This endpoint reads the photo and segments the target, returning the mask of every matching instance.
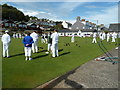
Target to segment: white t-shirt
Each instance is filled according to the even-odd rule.
[[[51,35],[52,41],[52,45],[54,43],[58,43],[59,34],[56,32],[55,32]]]
[[[33,38],[33,41],[37,41],[39,36],[38,35],[38,34],[34,32],[29,35]]]
[[[96,38],[97,37],[97,33],[93,33],[93,37]]]
[[[11,39],[10,40],[10,35],[8,35],[7,33],[3,35],[1,39],[2,42],[5,43],[10,43]]]

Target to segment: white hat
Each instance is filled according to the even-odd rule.
[[[6,30],[5,33],[6,31],[6,33],[10,31]]]

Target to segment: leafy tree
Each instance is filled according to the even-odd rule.
[[[56,25],[52,28],[59,30],[63,29],[63,25],[62,24],[58,24]]]
[[[2,6],[2,19],[4,20],[5,19],[9,20],[10,19],[16,21],[28,21],[30,17],[27,15],[26,17],[23,12],[22,12],[16,8],[12,6],[6,5],[8,4],[4,4],[0,6]]]

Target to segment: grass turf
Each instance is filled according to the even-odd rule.
[[[10,46],[10,53],[11,57],[9,58],[3,58],[2,65],[2,82],[3,88],[33,88],[46,82],[54,78],[64,74],[69,71],[89,61],[102,54],[103,54],[102,50],[99,48],[98,44],[92,44],[92,38],[83,38],[75,37],[76,43],[71,43],[70,42],[71,37],[60,37],[59,40],[59,57],[53,58],[52,59],[51,54],[45,54],[45,52],[47,49],[47,45],[40,42],[40,38],[39,41],[39,47],[43,47],[43,49],[39,49],[39,53],[33,54],[32,53],[33,60],[29,61],[25,61],[24,52],[24,48],[21,39],[12,39]],[[115,48],[115,43],[107,43],[104,39],[103,43],[108,50],[110,50],[113,48]],[[71,46],[65,46],[65,43],[70,43]]]

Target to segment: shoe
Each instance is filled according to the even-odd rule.
[[[32,58],[29,58],[29,60],[32,60]]]
[[[10,56],[7,56],[8,59]]]
[[[55,56],[51,56],[54,58],[55,58]]]
[[[27,61],[28,59],[29,58],[24,59]]]

